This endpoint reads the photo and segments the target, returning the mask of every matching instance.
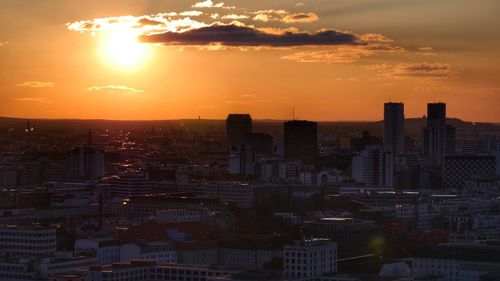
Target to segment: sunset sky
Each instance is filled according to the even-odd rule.
[[[215,0],[210,1],[160,0],[0,0],[0,116],[53,118],[157,119],[202,118],[222,119],[229,113],[250,113],[256,119],[289,119],[295,106],[296,118],[315,120],[379,120],[383,118],[383,103],[390,100],[404,102],[406,117],[424,116],[427,102],[441,101],[448,103],[448,115],[470,121],[500,122],[500,1],[496,0],[277,0],[255,1]]]

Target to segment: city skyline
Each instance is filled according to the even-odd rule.
[[[448,104],[448,116],[474,122],[500,122],[496,106],[500,103],[498,51],[498,30],[489,28],[500,24],[495,12],[499,3],[489,0],[472,3],[465,1],[382,1],[362,0],[355,3],[348,1],[267,1],[263,3],[250,3],[242,1],[112,1],[72,1],[54,1],[48,2],[7,0],[0,3],[0,100],[0,116],[24,118],[138,120],[193,119],[224,119],[230,112],[248,112],[255,119],[288,120],[296,112],[296,119],[323,121],[354,121],[383,120],[383,113],[378,105],[389,101],[406,103],[406,118],[423,117],[427,102],[441,101]]]

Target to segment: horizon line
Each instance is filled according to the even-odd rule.
[[[0,116],[0,119],[36,120],[49,121],[96,121],[119,122],[149,122],[182,121],[225,121],[225,118],[221,119],[213,118],[184,118],[162,119],[117,119],[95,118],[55,118],[33,117],[32,118],[24,117]],[[296,119],[299,120],[304,120],[318,122],[337,122],[341,123],[354,122],[383,122],[383,119],[371,120],[325,120],[303,119]],[[455,119],[464,122],[473,123],[492,124],[499,125],[500,121],[470,121],[461,119],[457,117],[446,117],[446,119]],[[261,121],[280,122],[291,121],[291,119],[281,119],[259,118],[252,118],[253,121]],[[415,119],[426,119],[425,115],[418,117],[405,117],[404,120]]]

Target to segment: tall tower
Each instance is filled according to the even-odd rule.
[[[247,134],[250,134],[252,131],[252,119],[250,114],[229,114],[226,120],[226,130],[227,142],[229,146],[241,146]]]
[[[315,161],[318,149],[317,130],[317,122],[294,120],[292,121],[288,121],[284,123],[284,147],[285,157],[289,159],[296,159],[301,160],[305,163],[310,163]]]
[[[424,142],[423,153],[429,157],[435,167],[442,167],[444,160],[444,156],[447,155],[453,154],[455,146],[455,127],[446,124],[446,103],[429,103],[427,106],[427,125],[423,131],[423,136]]]
[[[404,118],[405,120],[404,111],[404,103],[394,103],[390,102],[384,104],[384,126],[383,137],[384,149],[393,153],[394,158],[404,152]]]

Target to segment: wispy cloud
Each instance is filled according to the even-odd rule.
[[[97,92],[101,91],[109,93],[128,94],[136,94],[144,92],[143,90],[121,85],[105,85],[103,86],[92,86],[85,89],[86,91],[93,92]]]
[[[232,6],[225,6],[225,4],[224,2],[220,2],[216,3],[214,1],[210,0],[206,0],[204,1],[198,2],[193,5],[192,6],[192,7],[197,8],[220,8],[229,9],[233,9],[236,7]]]
[[[357,61],[363,57],[369,56],[374,53],[366,49],[356,48],[337,48],[337,49],[321,51],[305,51],[299,52],[289,55],[283,56],[282,59],[291,60],[299,62],[308,63],[326,63],[330,64],[337,63],[352,63]]]
[[[178,14],[181,16],[195,16],[193,17],[199,16],[203,14],[203,12],[199,11],[185,11]]]
[[[16,98],[12,99],[15,101],[22,102],[30,102],[45,103],[49,103],[54,102],[46,97],[22,97],[20,98]]]
[[[256,15],[253,18],[253,20],[258,21],[267,22],[274,21],[278,21],[286,23],[308,23],[313,22],[318,20],[320,18],[316,14],[311,12],[305,13],[291,13],[285,10],[261,10],[253,13]]]
[[[231,14],[227,14],[229,15],[225,15],[220,18],[225,19],[237,20],[246,19],[250,17],[246,15]]]
[[[412,63],[386,64],[379,64],[364,66],[364,68],[377,71],[381,73],[382,75],[392,77],[432,78],[449,78],[453,77],[453,73],[452,69],[450,65],[446,63]]]
[[[26,82],[20,83],[15,86],[19,87],[23,87],[38,88],[51,87],[55,86],[55,83],[53,82],[32,81],[31,81]]]
[[[422,55],[428,56],[432,56],[437,55],[437,54],[434,49],[435,48],[430,47],[426,46],[428,47],[422,47],[418,48],[418,52]]]

